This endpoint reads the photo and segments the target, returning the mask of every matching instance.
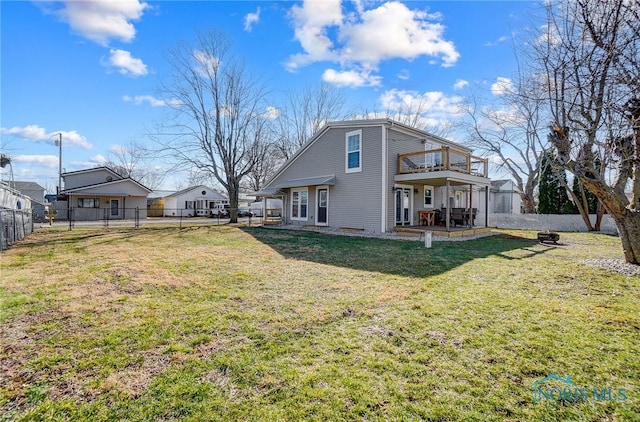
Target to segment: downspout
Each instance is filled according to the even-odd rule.
[[[489,203],[490,191],[490,187],[488,184],[485,188],[485,227],[489,227],[489,208],[490,210]]]
[[[387,134],[387,130],[386,125],[382,124],[381,127],[381,142],[382,146],[381,172],[382,176],[381,187],[381,233],[386,233],[387,217],[388,193],[387,175],[388,165]]]
[[[446,210],[445,214],[446,230],[448,233],[450,229],[450,216],[452,211],[451,202],[449,197],[450,193],[450,183],[448,177],[446,180]]]

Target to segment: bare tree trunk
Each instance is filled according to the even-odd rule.
[[[529,214],[533,214],[536,212],[535,207],[535,199],[532,194],[529,194],[525,193],[520,195],[524,209],[524,213]]]
[[[625,258],[626,261],[633,264],[640,265],[640,245],[637,241],[640,237],[640,212],[630,210],[625,208],[623,213],[619,214],[610,214],[616,223],[619,233]]]
[[[568,189],[568,186],[563,182],[564,187],[566,188],[570,195],[574,203],[586,226],[588,231],[594,231],[594,227],[592,225],[590,220],[589,215],[588,203],[582,187],[580,187],[584,201],[580,201],[580,200],[572,189]]]
[[[239,180],[235,179],[228,180],[229,189],[227,191],[229,199],[230,213],[230,223],[237,223],[238,221],[239,190],[240,186]]]
[[[600,231],[601,229],[601,225],[603,217],[605,213],[605,210],[601,203],[598,201],[597,205],[596,220],[594,227],[595,232],[596,231]]]

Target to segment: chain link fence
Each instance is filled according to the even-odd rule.
[[[117,212],[110,208],[97,208],[91,209],[74,207],[57,212],[54,218],[56,225],[67,224],[70,231],[77,226],[102,226],[106,228],[113,226],[124,227],[128,226],[137,228],[141,225],[162,224],[175,224],[179,226],[196,224],[201,225],[220,225],[229,223],[232,211],[237,211],[238,223],[248,225],[258,225],[272,223],[281,218],[281,209],[268,209],[265,214],[262,210],[256,211],[241,207],[237,209],[225,208],[220,210],[216,209],[206,210],[196,209],[172,209],[164,208],[164,216],[149,216],[147,209],[131,208],[118,208]]]
[[[119,208],[116,212],[109,208],[97,208],[93,209],[79,208],[70,208],[58,212],[54,215],[45,215],[45,224],[66,225],[70,231],[75,227],[131,227],[138,228],[142,225],[165,224],[174,225],[180,228],[193,225],[221,225],[230,223],[230,215],[234,210],[227,208],[222,212],[209,211],[200,213],[185,209],[165,210],[165,217],[147,217],[147,210],[136,208]],[[0,250],[4,250],[17,241],[23,239],[34,231],[35,219],[32,210],[22,210],[2,209],[0,213]],[[270,209],[262,211],[248,210],[244,208],[237,208],[238,224],[252,226],[266,224],[279,224],[282,214],[282,209]]]

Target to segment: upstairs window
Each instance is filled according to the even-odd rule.
[[[346,132],[346,138],[345,142],[346,150],[346,161],[345,172],[348,173],[362,171],[362,132],[361,130]]]

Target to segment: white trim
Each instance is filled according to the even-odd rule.
[[[300,187],[296,188],[291,188],[291,193],[290,210],[291,220],[296,221],[308,221],[309,211],[309,204],[308,187]],[[307,202],[306,217],[293,217],[294,213],[293,212],[293,196],[294,192],[306,192]],[[301,203],[300,201],[298,210],[301,210],[302,201]]]
[[[363,149],[362,128],[357,130],[351,131],[345,133],[345,173],[349,173],[362,172],[363,164]],[[359,155],[359,167],[349,168],[349,137],[353,136],[358,135],[359,145],[358,153]]]
[[[432,209],[434,208],[435,196],[435,190],[433,186],[428,185],[424,185],[423,194],[423,205],[425,209]],[[431,191],[431,204],[426,204],[426,193],[427,189]]]
[[[382,166],[381,170],[382,178],[381,187],[382,185],[381,194],[381,198],[382,202],[381,207],[381,233],[386,233],[388,195],[387,166],[388,166],[387,159],[388,161],[387,150],[387,130],[386,125],[381,125],[382,134],[381,135],[382,152],[381,156]]]
[[[320,186],[316,186],[315,191],[316,191],[315,212],[315,224],[318,226],[328,226],[329,224],[329,185],[322,185]],[[326,204],[327,211],[326,222],[322,223],[321,224],[318,220],[319,195],[319,191],[323,189],[326,189],[327,193],[327,206]]]

